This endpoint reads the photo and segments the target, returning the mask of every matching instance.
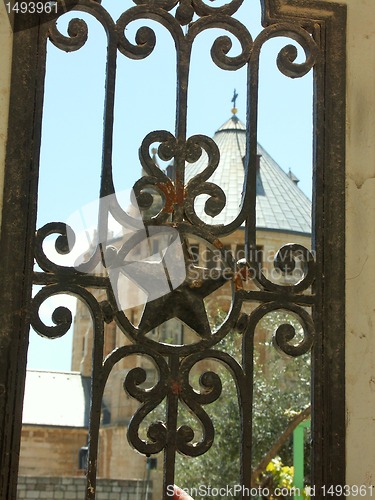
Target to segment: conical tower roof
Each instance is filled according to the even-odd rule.
[[[311,202],[297,185],[298,179],[290,172],[286,173],[258,143],[259,166],[257,177],[256,225],[258,229],[262,229],[296,233],[311,234]],[[244,165],[243,161],[246,151],[246,126],[234,115],[221,126],[213,137],[220,151],[220,164],[209,180],[222,188],[226,195],[226,205],[220,214],[213,218],[204,213],[204,206],[208,196],[204,195],[197,197],[195,204],[196,213],[207,223],[214,224],[228,224],[235,218],[239,211],[240,196],[243,190],[244,174]],[[188,180],[204,170],[207,165],[207,155],[205,151],[196,163],[186,165],[186,175]]]

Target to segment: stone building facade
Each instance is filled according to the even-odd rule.
[[[18,491],[17,500],[82,500],[86,486],[86,482],[84,477],[40,476],[20,476],[18,482]],[[137,500],[146,498],[149,500],[152,494],[151,486],[142,481],[132,480],[117,480],[99,479],[97,485],[97,500]]]

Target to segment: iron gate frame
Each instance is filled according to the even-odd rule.
[[[261,0],[264,26],[282,22],[315,25],[319,30],[323,58],[317,63],[314,81],[314,204],[313,227],[319,228],[314,244],[318,258],[316,262],[316,276],[325,276],[314,308],[315,336],[313,355],[314,393],[312,414],[313,418],[313,477],[318,493],[323,485],[345,485],[345,154],[346,6],[319,0]],[[14,21],[14,38],[9,122],[6,154],[4,194],[1,234],[1,275],[3,280],[0,302],[2,329],[0,338],[0,498],[15,499],[17,479],[30,313],[30,293],[32,285],[36,222],[39,153],[41,138],[45,61],[42,23],[37,23],[27,15],[16,15]]]

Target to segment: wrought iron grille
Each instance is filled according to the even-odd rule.
[[[253,341],[256,325],[269,311],[286,310],[298,317],[305,334],[297,346],[293,342],[294,333],[290,325],[280,325],[275,336],[276,345],[289,356],[299,356],[312,348],[313,365],[313,481],[315,485],[344,483],[343,282],[343,237],[344,233],[343,198],[345,43],[345,7],[313,0],[262,0],[264,30],[254,39],[247,27],[233,17],[244,0],[233,0],[220,7],[197,0],[135,1],[115,22],[98,0],[57,0],[57,12],[34,17],[17,15],[15,21],[13,84],[6,169],[6,182],[2,245],[4,286],[2,305],[4,321],[1,374],[2,401],[1,468],[1,498],[15,498],[15,489],[28,325],[46,337],[57,337],[65,334],[73,321],[69,310],[58,307],[53,316],[55,326],[47,327],[39,317],[39,307],[48,297],[61,293],[73,294],[87,304],[92,316],[94,343],[86,500],[95,500],[97,458],[102,396],[110,372],[118,361],[132,354],[147,356],[157,366],[158,382],[148,391],[140,389],[144,376],[142,369],[131,370],[125,381],[126,390],[142,404],[129,425],[129,439],[138,452],[148,455],[164,451],[164,498],[168,498],[166,486],[174,483],[174,464],[177,451],[194,456],[207,452],[214,440],[214,427],[204,408],[220,395],[220,379],[209,372],[201,380],[206,391],[195,393],[189,382],[189,372],[199,360],[216,359],[226,366],[235,380],[241,421],[241,482],[246,487],[251,487],[253,352]],[[90,258],[77,268],[62,267],[52,262],[44,253],[43,242],[48,235],[57,234],[56,249],[61,253],[68,253],[72,230],[64,223],[52,222],[37,230],[34,236],[41,120],[47,39],[64,51],[80,50],[88,38],[87,24],[78,18],[70,21],[67,36],[59,32],[55,21],[68,10],[83,11],[92,15],[104,26],[108,41],[105,98],[104,135],[97,245]],[[178,289],[148,304],[137,328],[119,307],[109,275],[121,267],[130,247],[144,238],[138,221],[122,210],[117,200],[111,169],[112,142],[117,57],[141,59],[151,54],[155,45],[155,33],[148,27],[139,29],[134,44],[126,38],[126,28],[133,20],[150,19],[164,26],[173,37],[177,54],[177,96],[175,134],[165,130],[149,132],[140,148],[140,159],[145,175],[135,183],[134,192],[139,206],[146,210],[153,205],[152,189],[157,191],[163,203],[157,214],[142,221],[146,227],[157,226],[161,232],[173,228],[181,238],[187,274]],[[305,62],[296,63],[296,47],[288,45],[280,51],[277,60],[279,71],[293,79],[314,71],[314,171],[313,236],[314,255],[301,245],[289,244],[280,249],[274,265],[286,273],[283,264],[299,258],[303,263],[303,276],[295,285],[274,283],[264,275],[256,257],[256,187],[259,59],[262,47],[267,40],[281,36],[295,40],[305,53]],[[213,140],[203,135],[187,136],[187,112],[190,60],[195,39],[201,32],[216,27],[227,30],[240,42],[241,50],[237,56],[227,56],[231,43],[228,37],[220,36],[212,45],[211,58],[220,69],[233,71],[247,66],[247,142],[244,190],[238,216],[228,225],[207,224],[195,212],[194,201],[202,194],[208,195],[205,212],[214,217],[224,208],[226,200],[222,189],[208,180],[219,164],[219,151]],[[220,251],[231,272],[232,295],[230,313],[219,327],[212,331],[206,320],[203,299],[226,281],[220,274],[212,280],[191,261],[186,243],[188,236],[199,238]],[[160,309],[164,319],[175,317],[188,321],[199,337],[197,342],[184,345],[169,345],[148,337],[147,333],[160,323]],[[237,262],[224,251],[220,239],[231,233],[245,223],[246,262]],[[191,429],[177,426],[178,402],[184,402],[202,423],[204,434],[201,442],[193,446]],[[103,357],[104,323],[113,320],[132,342]],[[116,251],[107,242],[109,214],[123,226],[135,228],[135,237]],[[216,347],[234,328],[242,332],[242,360],[238,361]],[[139,437],[139,427],[144,417],[165,399],[166,419],[149,427],[148,442]],[[207,166],[202,173],[186,181],[185,166],[197,160],[203,150],[208,154]],[[158,167],[150,153],[150,145],[159,142],[158,155],[165,160],[173,160],[174,168],[170,177]],[[249,314],[240,314],[244,302],[262,303]],[[91,292],[92,287],[106,291],[107,299],[99,303]],[[96,276],[91,272],[101,262],[108,270],[108,276]],[[254,287],[246,290],[242,284],[250,270]],[[44,286],[31,301],[31,283]],[[32,272],[34,257],[42,272]],[[191,265],[199,273],[198,278],[190,276]]]

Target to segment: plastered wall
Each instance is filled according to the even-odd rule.
[[[8,119],[10,82],[11,64],[12,34],[11,26],[6,11],[4,2],[0,2],[0,207],[2,206],[3,192],[3,168],[5,157],[5,145],[7,136],[6,132]],[[1,222],[1,209],[0,211],[0,224]]]
[[[347,483],[359,485],[375,485],[375,277],[375,83],[375,0],[347,0],[348,8],[348,78],[347,101],[347,200],[346,273],[347,277],[346,304],[347,311],[346,346],[347,436]]]

